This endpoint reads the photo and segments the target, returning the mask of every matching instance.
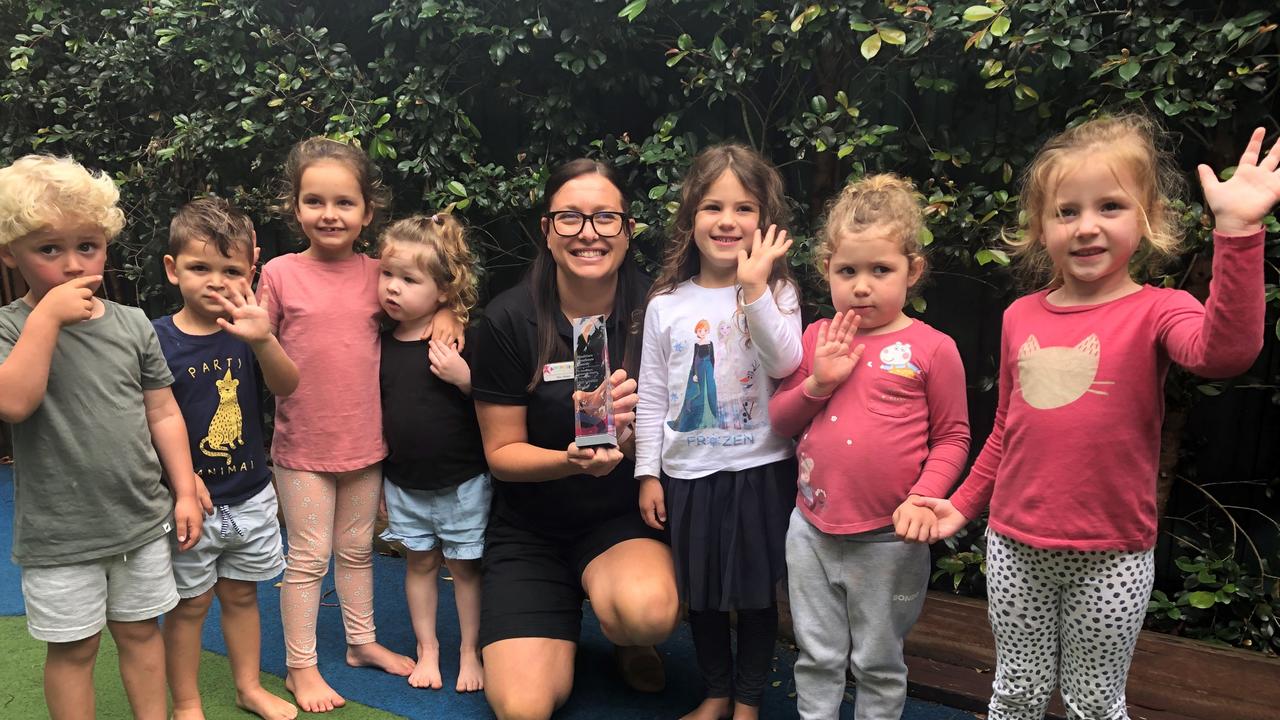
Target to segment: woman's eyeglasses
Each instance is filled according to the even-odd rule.
[[[631,217],[626,213],[611,211],[602,211],[589,214],[570,210],[548,212],[544,215],[551,220],[552,226],[556,233],[564,237],[574,237],[581,233],[588,221],[598,236],[607,238],[616,236],[622,232],[626,222]]]

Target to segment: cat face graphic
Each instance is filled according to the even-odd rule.
[[[1114,381],[1097,381],[1096,377],[1099,365],[1100,342],[1096,334],[1091,334],[1072,347],[1059,346],[1042,348],[1034,335],[1030,335],[1018,350],[1018,385],[1027,403],[1037,409],[1053,409],[1073,403],[1087,393],[1107,395],[1105,391],[1093,389],[1094,385],[1111,385]]]

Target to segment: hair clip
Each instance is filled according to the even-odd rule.
[[[428,219],[435,224],[439,225],[443,225],[444,221],[442,217],[438,214],[434,214]]]

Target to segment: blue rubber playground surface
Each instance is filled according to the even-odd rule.
[[[344,663],[345,643],[331,578],[327,582],[319,620],[318,650],[321,670],[332,686],[350,700],[408,718],[493,718],[481,694],[458,694],[451,689],[457,673],[458,632],[451,583],[442,577],[438,627],[446,690],[436,691],[411,688],[404,679],[366,668],[351,668]],[[611,644],[604,638],[588,605],[577,661],[574,693],[569,703],[555,715],[556,720],[649,720],[677,718],[700,702],[702,690],[687,624],[658,648],[667,668],[667,690],[655,696],[632,692],[617,675]],[[378,556],[375,560],[375,606],[379,640],[393,650],[412,656],[416,645],[410,625],[402,585],[404,563],[400,558]],[[0,616],[23,615],[19,569],[10,562],[13,509],[13,468],[0,465],[0,609]],[[797,719],[794,683],[791,671],[794,654],[778,646],[760,716],[772,720]],[[279,610],[279,592],[272,581],[259,585],[262,626],[262,671],[283,677],[285,672]],[[903,720],[975,720],[971,713],[910,699]],[[216,602],[204,629],[204,649],[226,655],[219,624],[220,618]],[[852,720],[852,703],[845,702],[840,719]],[[39,668],[30,668],[38,684]],[[338,720],[344,715],[340,710],[331,715]]]

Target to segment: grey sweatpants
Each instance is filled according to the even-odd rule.
[[[800,718],[807,720],[831,720],[839,717],[844,690],[846,668],[851,668],[857,684],[854,720],[895,720],[901,717],[906,700],[907,668],[903,658],[903,641],[923,608],[930,567],[929,546],[905,543],[894,538],[884,542],[868,542],[820,532],[797,509],[792,513],[786,544],[789,595],[799,655],[794,668]]]

